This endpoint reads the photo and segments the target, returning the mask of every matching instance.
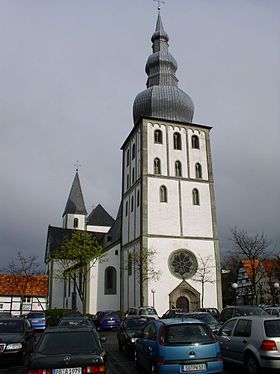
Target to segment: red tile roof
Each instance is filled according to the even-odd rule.
[[[0,274],[0,295],[15,295],[36,296],[48,296],[48,275],[32,275],[28,276],[22,275]]]
[[[279,272],[280,270],[280,260],[276,259],[271,259],[273,260],[263,260],[262,263],[264,267],[267,274],[271,276],[275,270],[276,271]]]
[[[250,279],[254,278],[253,277],[253,269],[255,269],[255,275],[257,271],[257,270],[260,265],[260,261],[258,260],[242,260],[242,263],[244,268],[247,272]]]
[[[267,275],[271,276],[274,270],[275,271],[280,271],[280,260],[274,259],[266,259],[264,260],[255,260],[254,262],[250,260],[242,260],[242,263],[244,268],[247,272],[250,278],[252,279],[253,275],[253,266],[255,269],[255,273],[256,273],[260,265],[262,264],[267,274]]]

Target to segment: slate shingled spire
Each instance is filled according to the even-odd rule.
[[[138,122],[141,117],[150,117],[174,121],[191,123],[194,111],[194,106],[190,97],[183,91],[178,88],[178,80],[175,75],[177,68],[177,63],[175,59],[169,51],[169,38],[163,27],[160,12],[158,15],[155,31],[152,36],[151,40],[153,44],[152,47],[153,52],[149,57],[147,61],[145,71],[148,76],[147,83],[147,89],[137,95],[134,102],[133,109],[134,125]]]
[[[63,215],[68,214],[78,214],[87,215],[87,212],[85,206],[81,187],[78,172],[77,170],[74,179],[66,205]]]

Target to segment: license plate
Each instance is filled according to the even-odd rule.
[[[68,368],[54,369],[52,372],[52,374],[82,374],[82,369],[81,367],[78,367],[74,368]]]
[[[206,364],[204,363],[200,364],[195,364],[183,365],[182,367],[182,371],[185,372],[202,371],[206,371]]]

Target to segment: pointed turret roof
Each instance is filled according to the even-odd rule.
[[[87,215],[86,207],[85,206],[81,187],[78,172],[76,169],[76,173],[74,179],[67,202],[65,208],[63,215],[68,214],[78,214]]]
[[[161,16],[159,11],[157,20],[156,27],[151,39],[153,52],[149,57],[147,61],[145,70],[148,77],[146,86],[148,88],[137,95],[134,102],[133,109],[134,125],[138,122],[141,117],[149,117],[166,120],[191,123],[194,112],[194,106],[190,97],[183,91],[178,88],[178,80],[175,75],[177,68],[177,63],[175,59],[169,51],[169,38],[163,27]]]
[[[92,211],[88,217],[87,220],[87,225],[98,226],[112,226],[112,225],[115,221],[113,217],[103,208],[101,204],[98,204]]]

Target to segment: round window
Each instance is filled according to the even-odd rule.
[[[170,272],[176,277],[182,279],[186,279],[190,278],[196,273],[197,269],[198,266],[196,257],[191,251],[184,249],[178,249],[170,254],[168,262]]]

